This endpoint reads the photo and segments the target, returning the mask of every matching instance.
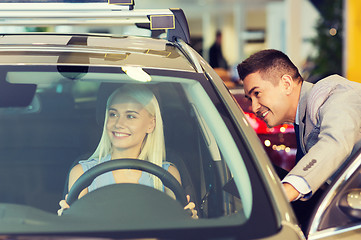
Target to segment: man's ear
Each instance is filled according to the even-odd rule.
[[[291,94],[294,88],[295,84],[293,79],[290,75],[286,74],[284,74],[281,78],[281,85],[283,88],[286,94],[289,95]]]

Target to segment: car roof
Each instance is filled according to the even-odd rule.
[[[103,66],[137,66],[141,67],[195,72],[194,68],[188,60],[174,44],[164,39],[158,39],[142,37],[128,36],[116,37],[108,35],[74,34],[7,34],[0,37],[0,64],[46,64],[50,65],[57,64],[62,64],[66,65],[71,64],[82,64]],[[59,62],[59,56],[68,55]]]
[[[165,9],[134,9],[134,0],[124,5],[116,1],[109,0],[109,3],[62,3],[0,3],[0,26],[42,26],[109,26],[134,25],[138,27],[145,28],[155,31],[163,31],[167,33],[167,39],[173,42],[180,39],[190,44],[190,33],[188,23],[185,15],[182,9],[177,8]],[[119,4],[114,4],[116,2]]]
[[[18,64],[75,65],[120,66],[135,66],[140,67],[195,72],[195,67],[193,62],[183,54],[184,50],[180,51],[179,45],[185,45],[190,41],[188,24],[182,9],[156,9],[150,10],[134,9],[134,1],[125,6],[103,3],[79,3],[75,4],[67,3],[22,3],[20,7],[13,3],[6,3],[0,4],[0,26],[31,26],[20,32],[3,33],[0,38],[0,64]],[[83,32],[85,28],[75,28],[82,31],[77,33],[48,33],[30,32],[38,26],[92,26],[104,26],[134,26],[149,29],[152,37],[120,36],[116,34],[94,34]],[[161,37],[157,40],[153,35]]]

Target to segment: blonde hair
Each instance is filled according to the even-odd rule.
[[[153,132],[147,134],[143,142],[140,153],[138,157],[140,159],[148,161],[158,166],[162,167],[163,160],[165,159],[165,148],[163,128],[163,123],[158,102],[155,96],[149,89],[144,86],[143,85],[126,85],[115,90],[110,96],[107,101],[103,131],[100,141],[97,148],[90,158],[91,159],[100,159],[112,153],[112,144],[107,133],[106,128],[108,117],[108,110],[116,97],[120,95],[127,99],[131,99],[142,105],[155,120],[155,127]],[[159,178],[151,175],[156,189],[163,191],[163,186]]]

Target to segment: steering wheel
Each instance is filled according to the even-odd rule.
[[[176,199],[185,207],[188,203],[186,199],[186,195],[184,190],[176,178],[170,173],[166,170],[150,162],[144,160],[134,159],[115,159],[100,164],[93,167],[80,176],[74,184],[68,193],[67,202],[69,205],[73,204],[75,200],[77,200],[79,195],[81,191],[89,186],[97,176],[107,172],[119,169],[132,169],[144,171],[154,175],[158,177],[162,181],[163,185],[167,187],[172,190],[175,195]]]

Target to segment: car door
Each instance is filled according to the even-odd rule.
[[[337,175],[329,187],[313,216],[308,231],[308,239],[360,239],[361,235],[361,150],[360,150],[354,154],[348,162]]]

